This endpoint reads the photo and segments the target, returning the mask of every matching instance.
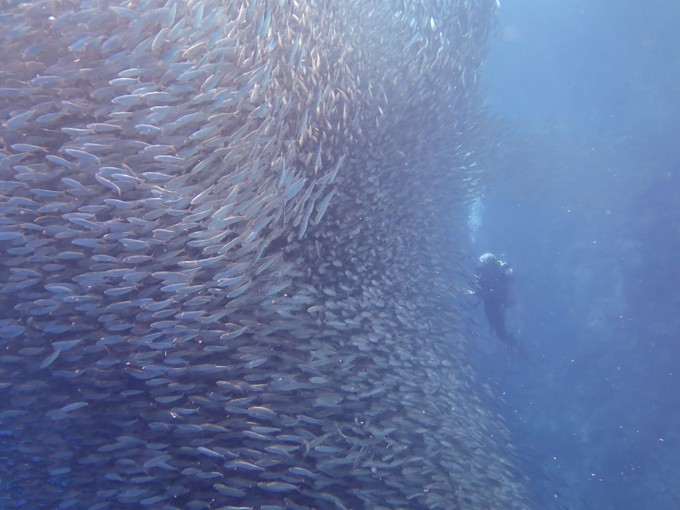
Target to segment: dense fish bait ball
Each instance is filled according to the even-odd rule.
[[[0,390],[4,404],[0,410],[1,508],[89,509],[144,508],[190,509],[527,508],[527,499],[507,447],[507,433],[499,418],[486,410],[464,355],[466,323],[453,298],[464,284],[461,210],[476,176],[474,148],[479,141],[480,114],[477,81],[495,1],[280,2],[156,1],[71,1],[6,2],[0,17],[0,41],[5,56],[0,74]]]

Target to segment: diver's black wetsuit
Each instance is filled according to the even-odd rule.
[[[510,345],[515,345],[518,341],[506,330],[505,316],[506,308],[511,305],[510,287],[512,280],[512,270],[508,264],[501,261],[491,254],[487,253],[481,256],[475,272],[475,287],[474,294],[481,298],[484,304],[484,311],[491,328],[499,339]]]

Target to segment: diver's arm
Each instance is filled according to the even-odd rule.
[[[508,262],[500,262],[500,266],[506,278],[514,278],[514,272],[512,268]]]

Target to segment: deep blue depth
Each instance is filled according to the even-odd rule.
[[[624,510],[680,508],[680,438],[680,290],[680,144],[678,140],[680,114],[680,4],[670,0],[609,2],[602,0],[508,0],[502,3],[485,73],[486,101],[503,140],[490,154],[481,226],[473,254],[491,251],[511,262],[516,273],[516,306],[509,311],[510,329],[527,344],[529,359],[509,365],[502,344],[489,335],[480,339],[473,361],[482,379],[490,384],[509,425],[538,508]]]

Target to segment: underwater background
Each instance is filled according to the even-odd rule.
[[[491,158],[485,199],[476,207],[476,252],[492,251],[512,264],[516,277],[516,307],[509,312],[510,329],[528,344],[528,360],[509,366],[496,339],[481,338],[474,364],[499,398],[536,499],[535,508],[574,509],[680,508],[678,440],[680,387],[678,368],[680,284],[680,191],[678,131],[680,120],[680,41],[677,36],[680,6],[673,1],[635,2],[518,0],[502,2],[484,74],[485,99],[503,132]]]
[[[677,364],[680,224],[677,138],[680,104],[680,6],[669,0],[612,3],[601,0],[392,0],[388,1],[176,0],[0,0],[0,399],[0,509],[402,509],[672,509],[680,507]],[[477,257],[491,251],[514,267],[515,306],[508,311],[508,328],[526,347],[526,356],[509,356],[469,297]]]

